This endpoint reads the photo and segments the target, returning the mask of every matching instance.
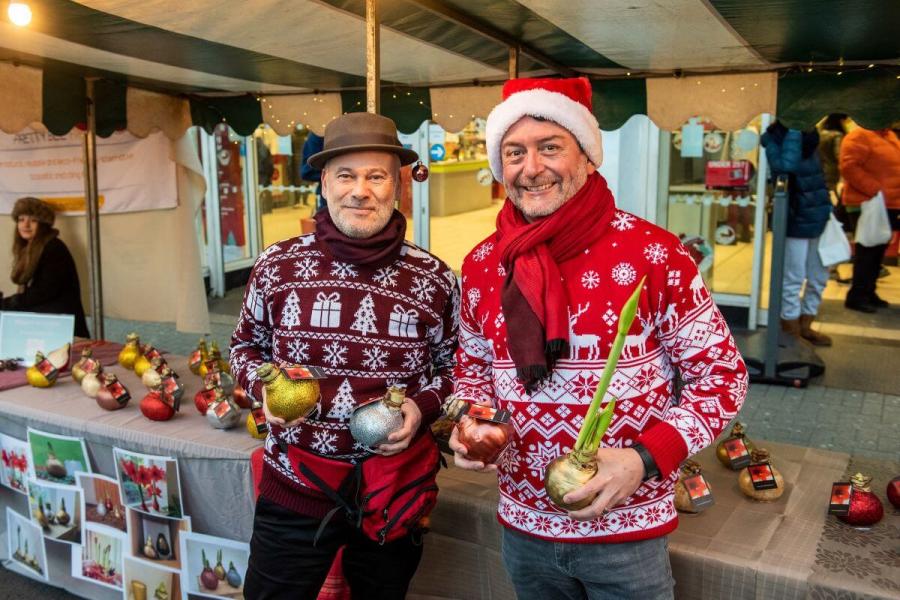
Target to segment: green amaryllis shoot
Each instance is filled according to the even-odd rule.
[[[605,433],[611,422],[615,408],[616,398],[611,399],[602,410],[600,408],[621,354],[627,334],[637,314],[638,305],[645,279],[642,278],[620,312],[618,331],[575,444],[571,452],[556,459],[546,467],[544,480],[545,488],[552,502],[564,510],[579,510],[589,505],[595,497],[589,497],[575,503],[567,503],[563,501],[565,495],[583,486],[595,475],[598,469],[596,454]]]

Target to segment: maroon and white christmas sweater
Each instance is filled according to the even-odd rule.
[[[264,470],[259,493],[271,500],[306,515],[322,517],[333,505],[324,495],[301,484],[281,447],[290,444],[324,456],[352,462],[369,452],[354,442],[349,430],[349,416],[358,403],[383,395],[389,385],[406,385],[406,395],[422,409],[422,427],[427,427],[439,416],[441,404],[452,388],[452,368],[457,344],[459,293],[456,276],[446,264],[412,244],[404,243],[398,259],[383,268],[345,263],[333,257],[324,243],[311,234],[273,244],[258,257],[246,288],[243,307],[232,341],[230,363],[238,380],[253,398],[261,399],[261,384],[255,369],[264,362],[319,366],[328,377],[320,381],[321,399],[317,415],[295,428],[272,427],[265,443]]]
[[[459,397],[512,410],[517,437],[498,465],[500,496],[498,518],[503,525],[542,539],[569,542],[623,542],[657,537],[672,531],[677,525],[673,491],[681,461],[710,444],[740,409],[747,391],[747,371],[727,325],[713,301],[690,254],[674,235],[627,212],[616,211],[606,234],[577,257],[559,265],[569,299],[570,356],[558,362],[550,375],[533,394],[527,395],[508,352],[506,323],[499,303],[506,272],[500,263],[495,234],[478,245],[465,259],[462,270],[462,304],[455,390]],[[550,502],[542,485],[546,465],[573,447],[617,331],[618,314],[638,281],[647,276],[638,311],[606,396],[618,398],[614,417],[601,445],[621,449],[639,441],[651,452],[662,475],[642,484],[633,496],[601,518],[585,522],[574,521]],[[672,390],[676,369],[686,384],[677,398]]]

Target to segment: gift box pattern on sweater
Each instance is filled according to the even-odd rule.
[[[231,365],[238,380],[252,397],[261,399],[261,384],[254,370],[263,362],[304,364],[321,367],[328,378],[320,380],[321,400],[317,415],[296,427],[285,429],[273,425],[266,441],[265,472],[260,493],[276,502],[312,516],[321,516],[330,507],[324,497],[301,485],[281,447],[292,444],[322,455],[352,461],[369,453],[354,442],[349,430],[349,419],[357,404],[384,394],[389,385],[405,385],[407,397],[417,403],[423,415],[422,427],[426,427],[439,416],[441,403],[452,389],[451,376],[458,328],[459,292],[456,275],[442,262],[414,245],[404,242],[399,259],[384,267],[351,264],[334,259],[324,243],[311,234],[276,243],[258,257],[246,289],[244,305],[232,340]],[[398,312],[407,316],[401,328],[394,325]]]

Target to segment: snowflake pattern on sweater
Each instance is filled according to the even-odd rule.
[[[652,538],[668,533],[677,525],[673,491],[679,462],[710,444],[739,410],[747,393],[747,371],[726,323],[713,301],[693,260],[675,235],[629,213],[617,210],[605,235],[577,257],[559,265],[569,299],[570,355],[557,363],[550,376],[530,396],[516,377],[516,368],[508,352],[506,323],[499,302],[505,274],[499,264],[496,234],[479,244],[463,263],[460,339],[457,355],[455,394],[464,399],[512,410],[517,437],[497,465],[500,490],[499,517],[504,525],[540,538],[576,542],[618,542]],[[603,447],[626,448],[639,441],[650,450],[662,475],[641,485],[633,496],[601,518],[586,522],[574,521],[550,502],[542,485],[545,466],[573,447],[617,331],[618,314],[638,280],[647,275],[637,314],[606,396],[618,398],[614,418],[603,440]],[[686,384],[676,399],[673,383],[677,369]]]
[[[334,260],[323,243],[311,234],[273,244],[258,257],[247,286],[243,308],[232,339],[231,364],[238,380],[253,398],[261,398],[261,384],[255,370],[262,363],[315,365],[323,369],[328,378],[320,381],[321,399],[317,414],[299,426],[288,429],[272,426],[265,448],[265,464],[293,486],[302,486],[280,448],[292,445],[332,458],[353,461],[368,452],[355,445],[349,430],[349,416],[359,403],[384,394],[389,383],[406,386],[406,395],[418,404],[423,416],[422,427],[427,427],[439,416],[441,403],[453,386],[451,378],[458,330],[459,290],[456,278],[448,266],[410,243],[403,244],[400,257],[390,265],[379,269]]]

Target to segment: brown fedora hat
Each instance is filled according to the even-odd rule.
[[[311,167],[321,170],[329,159],[341,154],[365,151],[383,151],[396,154],[400,159],[402,165],[408,165],[419,159],[417,153],[410,149],[403,147],[397,136],[395,123],[389,117],[365,112],[355,112],[343,115],[332,121],[326,126],[324,138],[324,149],[308,158],[307,162]]]

